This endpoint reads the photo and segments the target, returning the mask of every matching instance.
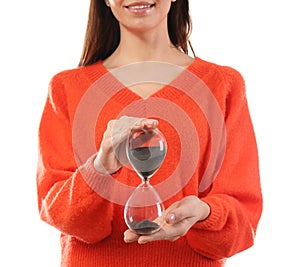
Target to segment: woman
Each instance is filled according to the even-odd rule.
[[[78,69],[62,71],[52,78],[39,130],[39,160],[37,180],[39,206],[41,218],[61,232],[62,266],[224,266],[225,259],[253,245],[253,241],[262,210],[262,200],[259,177],[258,158],[255,137],[248,109],[243,80],[239,73],[232,68],[221,66],[188,56],[188,40],[191,28],[188,0],[148,0],[141,2],[128,0],[91,0],[88,24],[83,52]],[[165,223],[160,231],[150,235],[139,235],[128,229],[124,221],[123,211],[128,192],[140,182],[133,171],[128,167],[124,153],[124,141],[132,131],[152,130],[158,127],[166,135],[168,151],[165,161],[153,178],[153,183],[157,186],[166,206]],[[170,82],[163,86],[154,81],[127,85],[117,73],[137,64],[136,70],[143,74],[164,67]],[[175,66],[175,72],[170,71],[168,66]]]

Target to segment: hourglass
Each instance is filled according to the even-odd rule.
[[[154,233],[158,231],[164,223],[164,206],[160,197],[154,188],[150,183],[150,178],[154,175],[161,165],[165,157],[167,149],[167,145],[164,135],[157,129],[153,130],[139,130],[141,131],[131,133],[127,142],[126,151],[129,162],[142,181],[140,185],[138,185],[126,203],[124,211],[124,215],[125,221],[129,229],[138,234],[143,234],[145,235]]]

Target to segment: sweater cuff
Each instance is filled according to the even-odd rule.
[[[79,167],[79,171],[90,175],[94,177],[101,177],[109,175],[113,175],[119,172],[121,168],[111,172],[107,172],[104,167],[100,166],[101,165],[97,166],[95,164],[95,160],[97,156],[97,153],[96,153],[90,157],[86,162],[86,163]]]
[[[205,230],[220,230],[223,228],[224,222],[224,216],[225,218],[224,210],[221,205],[219,200],[215,197],[207,197],[200,199],[209,205],[210,209],[210,213],[208,217],[205,220],[197,222],[192,228],[194,229]]]
[[[79,167],[79,170],[84,179],[89,186],[97,192],[98,188],[104,186],[104,188],[109,185],[109,181],[108,177],[113,177],[119,174],[119,173],[122,168],[119,169],[113,173],[102,173],[97,170],[94,165],[94,162],[97,155],[97,153],[93,155],[86,161],[86,163]]]
[[[97,155],[97,153],[95,157],[95,155],[92,156],[92,160],[93,164],[92,164],[95,170],[99,172],[100,174],[109,175],[116,173],[121,167],[120,167],[117,169],[113,171],[107,171],[104,166],[103,166],[99,160],[96,161]]]

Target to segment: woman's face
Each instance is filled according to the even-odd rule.
[[[147,30],[151,30],[160,26],[167,27],[167,16],[170,9],[171,3],[175,0],[106,0],[106,2],[109,6],[111,8],[112,12],[120,24],[120,26],[132,31],[146,32]]]

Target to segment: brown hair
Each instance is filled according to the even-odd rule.
[[[99,60],[103,60],[112,54],[120,43],[120,30],[119,23],[113,14],[110,8],[106,5],[104,0],[91,0],[90,5],[87,26],[84,43],[82,54],[79,62],[79,66],[85,66],[90,65]],[[172,3],[168,16],[168,31],[171,42],[175,47],[187,54],[189,44],[192,50],[189,40],[192,26],[189,11],[189,4],[188,0],[179,0]]]

